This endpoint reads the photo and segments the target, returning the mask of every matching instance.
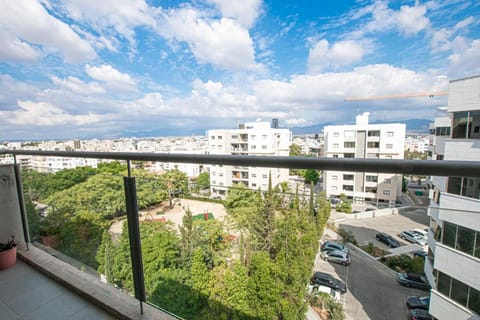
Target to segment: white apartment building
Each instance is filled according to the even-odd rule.
[[[428,258],[425,263],[425,272],[432,288],[429,313],[437,319],[480,319],[480,177],[432,177],[433,188],[430,192],[431,203],[428,211],[430,218],[429,247]],[[434,159],[445,160],[480,161],[480,76],[450,81],[448,102],[449,122],[442,118],[435,122],[435,132]],[[441,139],[437,139],[437,131],[439,127],[444,132],[449,132],[448,136],[440,135]]]
[[[383,159],[403,159],[406,128],[406,124],[368,124],[369,112],[356,116],[356,121],[355,125],[326,126],[324,129],[326,158],[360,158]],[[328,197],[337,197],[344,194],[355,202],[365,202],[365,201],[394,203],[401,194],[402,179],[401,175],[370,172],[353,172],[325,171],[325,190]]]
[[[244,124],[240,124],[238,129],[207,130],[208,146],[208,154],[229,155],[270,156],[289,156],[289,149],[292,139],[291,130],[278,128],[278,122],[274,120],[271,125],[269,122],[248,122]],[[210,167],[210,174],[211,192],[212,196],[224,197],[229,187],[236,183],[242,183],[252,189],[268,190],[269,175],[271,175],[272,185],[274,186],[289,179],[289,170],[281,168],[247,167],[237,166],[223,166],[218,165]]]

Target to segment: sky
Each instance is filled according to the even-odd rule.
[[[449,80],[480,74],[480,2],[476,0],[387,1],[358,1],[207,0],[180,1],[168,0],[39,0],[1,0],[0,5],[0,140],[25,140],[189,135],[216,128],[233,128],[246,121],[279,119],[281,127],[301,127],[328,122],[338,124],[353,123],[356,114],[369,111],[371,121],[397,121],[409,119],[430,119],[443,114],[438,108],[448,105],[446,96],[345,102],[344,98],[447,91]]]

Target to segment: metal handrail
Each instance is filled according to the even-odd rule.
[[[80,158],[86,158],[164,162],[187,163],[240,166],[285,168],[296,169],[307,169],[360,172],[391,173],[421,175],[471,177],[480,177],[480,161],[425,160],[372,159],[348,158],[324,158],[302,157],[272,156],[213,155],[158,153],[112,152],[68,151],[22,150],[0,150],[0,154],[67,157]]]

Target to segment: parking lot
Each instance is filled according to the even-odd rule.
[[[360,246],[366,245],[371,241],[375,246],[388,251],[393,251],[389,247],[375,239],[375,235],[380,232],[386,233],[392,236],[399,241],[402,246],[407,245],[410,247],[393,250],[394,253],[396,251],[401,252],[410,250],[426,249],[408,242],[399,238],[398,236],[403,230],[420,229],[424,229],[428,227],[429,223],[429,218],[427,215],[427,209],[424,207],[405,207],[403,208],[399,208],[399,214],[372,218],[356,219],[349,219],[339,222],[339,227],[352,232],[352,233]]]

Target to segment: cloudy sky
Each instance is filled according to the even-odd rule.
[[[438,107],[447,105],[446,97],[400,99],[360,102],[344,102],[344,98],[441,91],[448,90],[448,80],[480,74],[480,2],[476,0],[386,1],[353,1],[207,0],[180,1],[170,0],[14,0],[0,1],[0,140],[171,135],[188,135],[201,129],[233,127],[243,121],[279,119],[283,127],[306,126],[323,122],[349,123],[358,112],[371,111],[371,120],[387,121],[416,118],[430,119],[439,114]]]

